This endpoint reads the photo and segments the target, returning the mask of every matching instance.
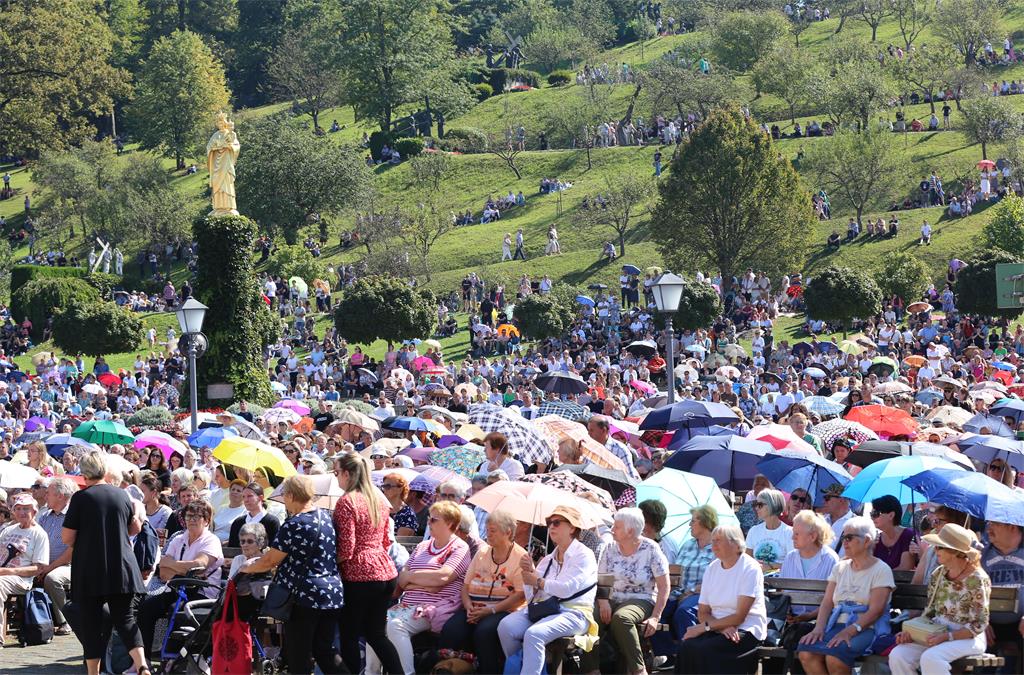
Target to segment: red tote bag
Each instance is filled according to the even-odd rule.
[[[251,675],[253,661],[252,652],[253,647],[249,623],[239,620],[236,588],[233,580],[227,584],[221,618],[213,624],[213,673],[220,675]],[[229,615],[229,606],[232,610],[232,615]]]

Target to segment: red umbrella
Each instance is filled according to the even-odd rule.
[[[867,405],[853,408],[845,419],[857,422],[877,433],[889,436],[905,435],[912,436],[918,431],[919,425],[908,413],[900,409],[879,405]]]
[[[121,378],[114,374],[108,372],[100,375],[97,379],[100,383],[107,387],[119,386],[122,382]]]
[[[997,165],[991,160],[984,159],[979,161],[977,165],[978,168],[984,170],[993,170]]]

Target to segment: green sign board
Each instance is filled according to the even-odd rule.
[[[1005,263],[996,265],[996,281],[997,307],[1003,309],[1024,308],[1024,264]]]

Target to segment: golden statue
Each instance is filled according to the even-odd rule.
[[[236,206],[236,196],[234,183],[236,174],[235,165],[241,146],[234,130],[234,125],[222,111],[217,117],[218,130],[211,137],[207,145],[208,165],[213,209],[209,216],[220,216],[239,215]]]

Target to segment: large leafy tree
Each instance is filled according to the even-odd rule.
[[[425,337],[431,333],[436,307],[432,294],[411,287],[401,279],[375,276],[360,279],[346,290],[335,307],[334,322],[340,336],[354,343],[368,344],[378,339],[398,341]]]
[[[721,298],[716,290],[710,283],[684,277],[684,284],[679,306],[674,319],[675,328],[694,330],[708,327],[722,313],[722,305]]]
[[[383,131],[389,131],[397,108],[429,92],[428,84],[433,71],[453,60],[453,46],[449,24],[447,3],[443,0],[347,0],[344,6],[344,28],[340,39],[344,46],[342,63],[346,78],[346,99],[355,109],[358,117],[374,119]]]
[[[889,72],[875,59],[870,58],[863,50],[858,49],[852,53],[845,50],[838,55],[844,59],[829,65],[819,67],[812,79],[811,96],[814,101],[838,127],[854,123],[859,124],[861,128],[867,128],[873,114],[889,102],[895,93]]]
[[[714,21],[712,43],[716,62],[732,70],[745,71],[753,67],[756,62],[771,52],[789,31],[789,24],[785,16],[779,11],[769,11],[759,12],[742,11],[726,13]]]
[[[336,145],[325,137],[314,136],[279,115],[245,123],[239,134],[245,143],[237,164],[237,187],[239,207],[257,220],[263,229],[272,233],[282,232],[289,243],[295,243],[300,229],[305,226],[315,214],[323,217],[341,210],[353,203],[368,186],[369,171],[353,150]]]
[[[896,251],[883,256],[880,264],[873,277],[886,299],[896,296],[902,298],[907,305],[914,302],[922,297],[929,284],[929,271],[925,263],[911,253],[902,251]]]
[[[753,70],[753,80],[758,91],[776,96],[784,101],[788,106],[792,124],[796,122],[796,107],[807,100],[810,92],[809,84],[814,74],[814,62],[807,50],[802,50],[786,43],[780,43],[770,53],[759,59]]]
[[[936,111],[936,93],[941,89],[953,83],[957,78],[957,72],[963,67],[960,63],[960,58],[955,49],[945,44],[924,46],[906,55],[904,59],[895,61],[893,66],[896,77],[910,91],[916,90],[929,98],[932,114]]]
[[[985,249],[966,260],[966,266],[959,271],[954,286],[958,309],[963,312],[980,314],[986,316],[998,316],[1013,318],[1021,314],[1021,308],[998,309],[996,265],[1007,263],[1023,263],[1024,259],[1013,254],[999,249]]]
[[[597,195],[591,195],[588,201],[588,208],[579,208],[574,215],[573,221],[576,226],[588,230],[600,228],[610,229],[617,239],[620,257],[625,256],[626,241],[655,191],[652,179],[647,176],[629,174],[614,178],[606,177],[604,189]]]
[[[28,154],[49,149],[62,149],[95,135],[94,119],[110,114],[116,97],[128,92],[128,75],[111,64],[115,37],[104,19],[100,0],[38,0],[33,2],[0,2],[0,147],[5,153]]]
[[[271,56],[278,45],[283,28],[283,15],[287,0],[261,0],[240,3],[238,7],[238,29],[232,33],[233,58],[228,64],[228,78],[238,106],[253,107],[269,102],[272,89],[267,71]]]
[[[734,79],[721,68],[717,68],[708,75],[703,75],[690,65],[678,60],[660,59],[643,74],[644,91],[653,114],[664,114],[673,118],[678,115],[685,119],[688,113],[696,112],[702,120],[716,109],[738,100],[738,91]]]
[[[826,188],[833,197],[853,208],[859,223],[866,208],[873,204],[882,204],[887,200],[898,180],[901,169],[899,153],[893,144],[892,134],[869,127],[865,132],[839,131],[829,142],[813,144],[807,152],[806,163],[817,178],[818,184]]]
[[[568,327],[572,314],[571,309],[564,306],[554,294],[539,295],[535,294],[526,297],[514,305],[514,317],[519,324],[525,336],[537,340],[561,336]]]
[[[159,38],[168,36],[175,31],[186,30],[221,41],[234,32],[238,25],[239,8],[237,0],[145,0],[149,27],[147,37],[150,44],[155,43]],[[258,0],[261,4],[267,0]]]
[[[986,246],[990,248],[1002,250],[1017,256],[1024,256],[1024,199],[1011,193],[1001,200],[994,210],[994,215],[984,227],[983,235]]]
[[[873,279],[862,271],[845,267],[829,266],[813,276],[804,289],[804,298],[808,316],[825,321],[838,321],[845,329],[853,318],[866,318],[874,315],[881,311],[882,292]]]
[[[980,144],[983,159],[987,159],[988,144],[1011,141],[1020,136],[1022,129],[1020,115],[1006,98],[999,97],[983,96],[978,98],[970,99],[963,103],[962,110],[964,117],[962,131],[970,142]]]
[[[728,285],[736,270],[753,267],[775,273],[790,268],[793,260],[800,260],[814,219],[808,196],[795,170],[758,126],[734,108],[713,112],[682,146],[672,164],[668,178],[662,180],[659,201],[654,211],[651,229],[660,251],[670,265],[678,269],[693,269],[701,264],[715,267]]]
[[[975,63],[977,54],[987,39],[1000,35],[1000,20],[1003,10],[1003,4],[998,0],[945,0],[936,4],[933,13],[933,26],[936,33],[959,51],[964,59],[965,65],[970,66]]]
[[[136,98],[129,111],[133,122],[133,134],[144,149],[154,149],[175,160],[178,169],[184,169],[186,156],[197,151],[212,126],[212,119],[216,112],[227,108],[229,99],[223,67],[198,34],[186,30],[173,32],[170,36],[162,38],[155,44],[138,77]]]
[[[107,354],[132,351],[137,348],[143,337],[143,323],[137,316],[111,302],[85,303],[76,301],[55,314],[53,328],[54,344],[67,354],[82,355],[97,357]]]

